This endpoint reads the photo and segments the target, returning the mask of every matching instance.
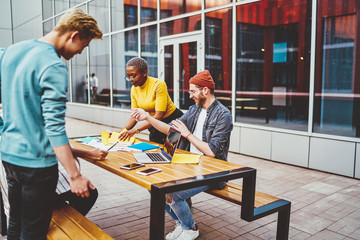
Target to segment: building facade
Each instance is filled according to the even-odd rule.
[[[360,1],[354,0],[175,0],[31,0],[40,5],[42,35],[51,30],[66,9],[74,7],[81,8],[95,17],[104,33],[103,41],[93,41],[84,52],[68,62],[70,81],[68,111],[69,116],[119,127],[124,126],[129,116],[131,84],[124,80],[126,75],[125,64],[131,57],[140,56],[147,60],[149,67],[149,75],[163,79],[167,84],[170,95],[176,105],[185,112],[193,102],[189,99],[188,82],[191,77],[203,69],[208,69],[212,75],[216,84],[215,95],[233,113],[234,129],[231,137],[230,150],[234,152],[356,178],[360,178],[360,30]],[[92,98],[91,79],[92,72],[99,78],[99,85],[96,98]],[[10,0],[14,20],[14,7],[20,5],[19,0]],[[13,33],[13,43],[18,41],[17,35]]]

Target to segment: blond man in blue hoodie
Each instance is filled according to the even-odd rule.
[[[43,37],[18,43],[9,47],[0,58],[0,75],[3,107],[4,125],[1,142],[1,158],[6,172],[9,189],[8,193],[10,204],[10,215],[8,231],[8,239],[46,239],[52,212],[52,202],[58,178],[58,159],[62,164],[70,178],[71,191],[79,196],[85,197],[89,196],[89,188],[94,189],[94,187],[88,179],[81,174],[76,165],[65,129],[65,117],[68,82],[68,70],[61,57],[67,60],[82,52],[92,39],[102,39],[102,32],[98,27],[95,19],[79,9],[71,9],[63,15],[54,29]]]

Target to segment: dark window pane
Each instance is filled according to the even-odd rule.
[[[305,0],[287,1],[265,0],[258,2],[237,6],[237,13],[236,86],[236,121],[297,130],[307,131],[309,98],[310,44],[311,10],[311,0]]]
[[[229,8],[224,9],[212,12],[206,13],[205,26],[205,68],[210,71],[215,83],[215,95],[223,104],[231,110],[232,73],[232,9]]]
[[[157,77],[158,75],[157,62],[158,58],[157,49],[157,29],[156,25],[152,25],[154,26],[145,27],[141,29],[141,57],[145,59],[147,61],[148,67],[148,75],[152,76],[153,77]]]
[[[115,31],[120,30],[124,28],[134,26],[138,24],[137,22],[138,14],[138,9],[137,0],[133,0],[124,2],[123,0],[112,0],[112,31]]]
[[[160,14],[161,19],[186,13],[188,13],[196,11],[201,10],[201,0],[160,0]]]
[[[163,36],[177,34],[194,31],[202,29],[201,28],[201,15],[197,15],[193,16],[176,20],[163,23],[160,24],[160,35]]]
[[[141,16],[140,14],[141,19],[141,23],[144,23],[153,21],[157,20],[157,1],[155,0],[149,0],[147,1],[141,1]]]
[[[103,37],[103,40],[95,40],[91,42],[90,47],[90,76],[91,78],[94,73],[98,80],[98,85],[90,78],[90,84],[92,92],[91,101],[92,104],[102,105],[109,106],[110,104],[110,70],[109,66],[110,62],[109,51],[109,37]]]
[[[123,33],[119,33],[112,36],[112,49],[113,83],[113,106],[119,108],[130,109],[131,105],[130,98],[130,93],[131,83],[125,80],[126,74],[126,65],[127,61],[134,57],[138,57],[138,37],[137,30],[134,30]]]
[[[359,36],[357,15],[359,15],[357,1],[353,0],[345,1],[327,1],[319,0],[318,15],[316,54],[315,88],[314,109],[314,132],[356,137],[360,137],[360,102],[359,98],[360,88],[359,64],[357,62],[360,56],[359,42]]]

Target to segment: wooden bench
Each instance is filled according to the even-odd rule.
[[[67,204],[64,204],[61,208],[53,210],[53,213],[47,237],[48,240],[69,240],[73,239],[90,240],[109,240],[113,238],[103,231],[97,226],[73,208]],[[1,235],[7,235],[7,226],[6,217],[4,211],[2,197],[1,200]]]
[[[241,218],[245,220],[250,222],[273,213],[278,212],[278,216],[277,231],[276,239],[288,239],[289,230],[290,212],[291,202],[266,194],[261,192],[255,191],[255,196],[253,210],[251,217],[248,216],[246,217],[242,215]],[[242,186],[234,183],[228,182],[224,188],[220,190],[215,189],[205,192],[207,193],[231,202],[235,204],[242,205],[242,199],[243,191]]]
[[[52,219],[49,227],[49,231],[47,237],[48,240],[68,240],[72,239],[93,240],[109,240],[113,238],[103,231],[97,226],[73,208],[66,204],[65,206],[59,209],[55,209],[53,212]]]

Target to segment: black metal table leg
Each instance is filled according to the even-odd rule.
[[[164,239],[164,232],[165,210],[165,195],[163,191],[162,191],[158,188],[152,188],[151,193],[150,217],[150,239],[153,240],[160,240]]]

